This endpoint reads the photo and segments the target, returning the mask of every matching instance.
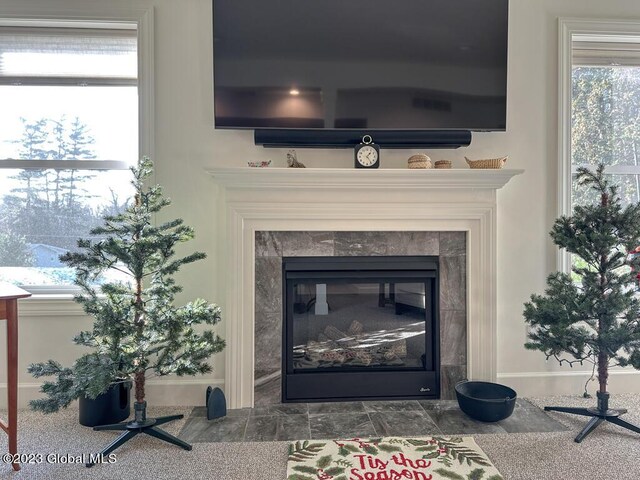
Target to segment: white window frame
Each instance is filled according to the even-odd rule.
[[[558,99],[559,103],[558,120],[559,131],[558,144],[558,216],[571,214],[572,169],[571,160],[571,135],[572,81],[572,39],[574,35],[606,35],[615,37],[634,36],[640,36],[640,21],[583,19],[575,18],[559,18],[558,38],[559,50],[558,64],[559,82]],[[560,272],[571,272],[571,261],[570,254],[563,249],[559,249],[557,256],[557,267]],[[607,169],[607,173],[638,173],[633,167],[618,166]]]
[[[34,26],[61,25],[76,27],[103,25],[116,27],[123,24],[135,24],[137,29],[138,71],[138,121],[139,157],[148,156],[154,159],[154,75],[154,10],[153,6],[137,5],[135,0],[131,1],[134,5],[114,5],[110,3],[88,5],[66,0],[37,2],[24,5],[24,0],[3,0],[0,4],[0,26]],[[37,296],[51,298],[69,298],[79,290],[76,286],[25,286],[24,288]],[[82,160],[83,167],[87,168],[116,169],[126,168],[125,162],[114,160],[98,161]],[[30,161],[29,167],[56,168],[65,168],[69,160],[47,161]],[[0,168],[24,168],[24,164],[19,160],[0,160]]]

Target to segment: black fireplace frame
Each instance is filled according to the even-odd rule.
[[[318,402],[363,400],[440,399],[440,369],[439,256],[368,256],[326,257],[282,257],[283,332],[282,345],[282,402]],[[402,280],[412,279],[425,282],[425,288],[431,289],[431,311],[429,316],[425,310],[425,353],[431,352],[431,358],[426,358],[424,368],[394,370],[389,368],[345,371],[331,371],[295,372],[293,366],[293,281],[297,278],[320,278],[324,276],[334,279],[341,278],[348,280],[373,278],[377,275]],[[384,385],[384,390],[396,392],[395,394],[381,394],[380,384]],[[342,391],[340,396],[328,392],[333,389]]]

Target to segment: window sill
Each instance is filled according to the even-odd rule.
[[[26,317],[86,316],[81,306],[73,300],[73,294],[69,293],[57,293],[53,294],[35,293],[32,297],[20,301],[18,309],[21,318]]]
[[[74,285],[62,286],[40,286],[20,285],[18,286],[32,294],[32,298],[67,298],[72,299],[75,294],[80,293],[80,288]]]

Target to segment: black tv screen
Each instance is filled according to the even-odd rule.
[[[217,128],[388,129],[392,130],[427,129],[504,130],[506,126],[508,0],[213,0],[214,40],[214,84],[215,120]]]

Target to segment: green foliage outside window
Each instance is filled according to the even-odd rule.
[[[574,67],[572,75],[572,97],[571,160],[573,166],[590,166],[595,167],[600,164],[609,167],[617,165],[636,166],[640,165],[640,67]],[[618,188],[618,192],[624,205],[640,201],[640,175],[607,175],[608,180]],[[576,181],[574,176],[572,196],[572,203],[584,205],[594,203],[597,193]]]

